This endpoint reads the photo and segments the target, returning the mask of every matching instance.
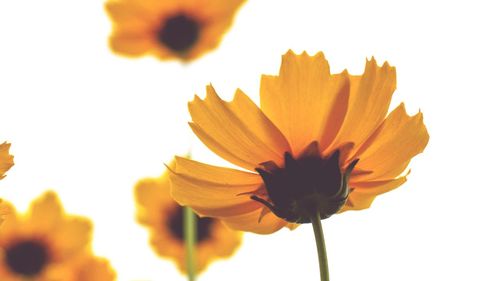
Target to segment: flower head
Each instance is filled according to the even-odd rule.
[[[150,242],[153,248],[159,256],[173,259],[181,272],[186,273],[186,252],[184,240],[183,225],[183,208],[174,201],[170,195],[170,185],[168,172],[157,178],[150,178],[144,179],[138,182],[135,188],[135,194],[138,205],[138,221],[150,229]],[[197,220],[196,267],[198,271],[203,271],[214,259],[230,257],[234,253],[241,243],[242,233],[230,229],[225,226],[217,219],[202,217]]]
[[[110,38],[110,47],[114,52],[124,55],[134,57],[150,54],[162,59],[171,59],[176,58],[184,60],[191,60],[200,56],[204,53],[217,47],[223,35],[228,29],[232,23],[234,14],[245,0],[132,0],[110,0],[106,5],[107,12],[113,22],[113,32]]]
[[[91,227],[91,222],[84,218],[65,214],[56,194],[52,192],[48,192],[33,202],[27,214],[20,214],[16,212],[15,208],[7,203],[9,210],[1,227],[0,236],[0,280],[5,281],[38,280],[69,280],[81,281],[90,279],[82,279],[81,268],[84,259],[93,259],[90,253]],[[111,281],[115,277],[102,279],[92,279],[96,280]],[[88,269],[95,272],[94,265]]]
[[[14,158],[9,152],[10,147],[10,143],[3,142],[5,143],[0,144],[0,179],[4,178],[5,177],[5,173],[14,165],[13,158]]]
[[[263,75],[261,81],[259,109],[239,88],[231,102],[221,100],[211,85],[207,87],[207,93],[204,101],[196,96],[189,106],[192,119],[191,128],[203,143],[224,159],[249,171],[244,171],[208,165],[178,156],[172,168],[172,195],[180,204],[192,207],[198,214],[219,218],[232,228],[259,233],[271,233],[285,226],[293,229],[299,223],[310,222],[310,217],[318,212],[323,219],[338,212],[368,208],[376,196],[396,188],[406,181],[405,171],[411,159],[425,148],[429,137],[420,112],[413,116],[407,115],[403,103],[387,115],[393,92],[396,87],[396,71],[387,62],[379,67],[374,59],[367,60],[364,74],[359,76],[350,74],[346,71],[331,75],[329,65],[322,52],[310,57],[307,53],[297,55],[290,51],[283,56],[279,76]]]

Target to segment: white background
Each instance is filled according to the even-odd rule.
[[[324,221],[332,280],[500,280],[499,184],[497,178],[499,163],[498,112],[500,48],[498,33],[500,18],[496,1],[391,1],[387,0],[311,1],[250,1],[242,7],[233,27],[217,50],[188,65],[149,58],[131,60],[114,55],[106,48],[110,25],[101,1],[51,0],[0,0],[0,142],[11,141],[16,164],[0,184],[0,196],[25,209],[33,198],[51,187],[58,192],[68,212],[88,216],[94,220],[94,247],[96,254],[109,258],[119,274],[119,280],[182,280],[172,262],[156,258],[148,246],[146,230],[135,223],[132,187],[142,177],[159,175],[174,154],[182,154],[192,149],[194,159],[215,164],[227,165],[199,142],[188,128],[187,102],[196,93],[204,95],[204,85],[212,83],[223,98],[230,99],[238,86],[257,102],[260,74],[278,74],[282,54],[289,50],[315,52],[324,51],[334,73],[346,68],[352,73],[361,74],[366,57],[374,56],[381,64],[385,59],[397,67],[398,87],[393,102],[405,101],[410,113],[422,110],[431,138],[425,152],[412,160],[409,182],[397,190],[379,197],[369,210],[341,214]],[[294,231],[285,230],[266,236],[247,234],[243,245],[233,258],[213,264],[198,280],[320,280],[311,225],[305,225]]]

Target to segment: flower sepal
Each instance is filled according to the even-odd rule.
[[[321,219],[325,219],[338,212],[345,204],[351,190],[348,186],[348,182],[350,174],[359,159],[353,160],[343,172],[340,165],[340,150],[336,150],[329,156],[323,158],[320,153],[318,143],[313,141],[299,157],[295,158],[287,151],[284,156],[285,162],[283,167],[279,167],[273,162],[262,163],[260,168],[255,169],[262,178],[268,192],[269,201],[253,194],[250,199],[260,202],[270,209],[275,215],[291,223],[311,223],[311,219],[319,212]]]

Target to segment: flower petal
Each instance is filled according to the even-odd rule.
[[[305,53],[297,55],[290,51],[283,55],[279,76],[273,76],[263,75],[261,80],[260,97],[262,110],[283,133],[289,142],[296,157],[303,149],[313,141],[318,140],[322,149],[331,143],[344,117],[342,107],[347,106],[348,84],[348,76],[346,72],[338,75],[331,75],[329,65],[322,52],[312,56]]]
[[[193,122],[192,128],[195,133],[209,148],[220,156],[233,163],[250,170],[254,170],[261,162],[270,161],[280,162],[285,151],[289,150],[289,146],[286,140],[279,130],[269,120],[255,104],[240,90],[236,91],[233,101],[229,102],[225,102],[220,99],[211,85],[207,86],[207,94],[205,100],[201,100],[197,95],[194,100],[189,103],[189,109]]]
[[[412,158],[423,151],[427,144],[429,139],[429,135],[423,121],[423,116],[420,112],[412,117],[408,116],[403,103],[393,111],[379,128],[366,142],[357,153],[356,158],[360,159],[354,170],[372,171],[369,173],[361,174],[357,176],[353,176],[352,180],[357,181],[367,181],[393,179],[401,174],[406,168]]]
[[[65,219],[66,221],[60,224],[57,230],[51,234],[54,240],[57,241],[57,245],[61,249],[57,252],[61,254],[61,259],[64,260],[75,255],[80,253],[89,246],[91,239],[92,224],[89,220],[84,218],[72,216]]]
[[[0,179],[4,178],[5,177],[5,173],[14,165],[13,159],[14,157],[8,153],[11,145],[10,143],[3,142],[5,143],[0,144]]]
[[[180,157],[176,157],[174,170],[170,173],[170,177],[172,185],[172,197],[180,204],[189,206],[202,216],[219,217],[234,216],[232,215],[246,213],[261,208],[260,204],[250,199],[248,195],[242,195],[245,193],[252,192],[258,189],[262,185],[262,181],[259,175],[227,168],[213,166]]]
[[[257,210],[250,212],[232,216],[225,217],[220,219],[228,226],[233,229],[238,230],[252,232],[259,234],[270,234],[277,231],[286,226],[292,225],[281,219],[276,216],[271,212],[268,213],[261,218],[261,209],[257,209]],[[290,228],[294,228],[297,226],[294,225]]]
[[[396,73],[395,68],[390,66],[386,61],[382,67],[378,67],[374,58],[367,60],[364,74],[361,76],[350,76],[350,88],[349,107],[343,124],[337,137],[326,151],[333,151],[340,143],[352,142],[355,144],[355,148],[362,144],[382,122],[386,116],[391,101],[392,95],[396,88]]]
[[[406,176],[403,176],[396,179],[390,180],[369,182],[349,183],[349,186],[354,190],[349,194],[348,201],[344,206],[340,212],[351,210],[360,210],[364,209],[369,208],[376,196],[384,193],[394,189],[406,182]]]
[[[121,32],[116,32],[110,36],[109,41],[110,48],[117,53],[134,57],[143,55],[156,46],[153,35],[143,32],[136,32],[125,31]]]
[[[29,220],[32,228],[41,231],[46,231],[50,233],[53,229],[57,228],[61,223],[63,219],[63,209],[59,200],[59,199],[55,193],[51,191],[44,194],[33,202],[30,207],[30,216]]]

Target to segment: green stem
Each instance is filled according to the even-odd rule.
[[[329,281],[329,274],[327,256],[324,237],[322,228],[321,219],[318,211],[315,215],[310,218],[312,223],[315,236],[316,243],[320,270],[321,281]]]
[[[185,242],[186,256],[187,273],[189,281],[196,281],[196,248],[195,248],[197,237],[196,238],[197,230],[197,218],[192,209],[188,207],[183,207],[183,226]]]

